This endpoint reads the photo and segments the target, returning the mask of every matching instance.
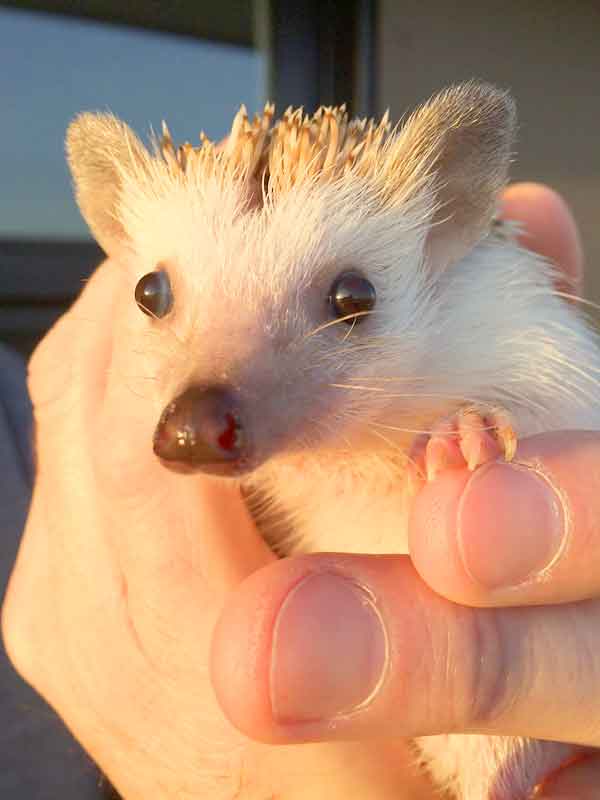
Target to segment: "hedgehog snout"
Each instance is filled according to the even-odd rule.
[[[242,471],[249,454],[249,447],[242,420],[240,404],[235,391],[224,386],[191,386],[166,406],[160,418],[154,434],[153,447],[155,453],[166,467],[179,472],[200,472],[219,475],[231,475]]]

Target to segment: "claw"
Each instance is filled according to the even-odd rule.
[[[482,441],[482,434],[477,432],[470,432],[463,435],[461,442],[461,450],[463,453],[469,470],[473,471],[480,465],[482,457],[483,442]]]
[[[422,466],[428,482],[433,481],[440,472],[448,469],[465,466],[471,471],[484,464],[501,457],[508,462],[514,458],[517,447],[517,437],[508,414],[500,410],[481,407],[468,407],[460,410],[451,417],[440,421],[434,427],[428,440],[420,441],[414,450],[416,459]]]
[[[463,457],[455,437],[450,432],[445,435],[435,435],[430,438],[427,444],[425,452],[425,470],[428,483],[432,482],[439,473],[447,469],[463,465]]]
[[[512,426],[508,425],[498,430],[498,436],[504,447],[504,457],[507,462],[509,462],[513,460],[515,456],[517,448],[517,436]]]

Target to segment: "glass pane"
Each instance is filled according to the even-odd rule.
[[[162,118],[167,120],[175,140],[196,142],[201,128],[212,138],[223,137],[237,108],[243,101],[252,111],[264,103],[264,59],[257,49],[50,14],[0,9],[0,97],[2,101],[2,182],[5,189],[0,195],[0,237],[81,237],[89,235],[74,203],[64,156],[64,135],[70,120],[81,110],[109,110],[127,122],[146,141],[151,126],[159,131]]]

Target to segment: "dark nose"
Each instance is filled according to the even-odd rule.
[[[245,452],[245,439],[234,393],[223,387],[191,387],[170,403],[162,413],[154,435],[154,453],[169,467],[178,471],[196,471],[225,475],[234,472]]]

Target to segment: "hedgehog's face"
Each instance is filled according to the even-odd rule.
[[[200,467],[221,473],[253,466],[264,458],[266,447],[255,444],[266,414],[271,430],[266,437],[271,449],[283,432],[274,435],[275,419],[285,416],[286,426],[284,437],[288,446],[295,441],[292,409],[289,404],[281,415],[281,387],[277,380],[286,370],[292,375],[309,351],[313,350],[311,338],[330,336],[326,330],[339,320],[353,329],[344,335],[344,341],[375,308],[377,296],[373,283],[359,270],[343,269],[333,281],[327,294],[312,304],[320,317],[332,317],[308,331],[302,323],[310,317],[308,307],[303,314],[296,312],[294,322],[285,326],[267,325],[249,327],[255,337],[246,361],[252,368],[240,368],[239,359],[221,358],[222,375],[232,368],[239,378],[226,378],[221,383],[213,376],[199,374],[192,377],[187,388],[167,405],[157,426],[154,442],[155,453],[175,469]],[[135,300],[140,309],[158,323],[173,310],[174,298],[166,267],[159,268],[141,278],[136,285]],[[299,375],[289,393],[297,403],[299,394],[305,410],[319,415],[321,403],[313,400],[340,388],[327,379],[327,373],[336,373],[341,364],[333,363],[337,341],[333,340],[330,354],[332,363],[313,366],[313,372],[319,375],[317,383],[307,368],[303,381]],[[267,314],[280,320],[283,311],[266,298]],[[291,297],[288,291],[289,303],[285,307],[308,305],[308,297]],[[238,338],[235,318],[231,318],[225,338]],[[273,368],[256,380],[260,362],[270,361]],[[300,414],[300,427],[308,430],[313,426]],[[208,329],[203,337],[205,343],[215,338],[215,332]],[[238,305],[244,302],[245,293],[236,297]],[[279,332],[271,336],[264,333],[279,327]],[[289,363],[291,355],[296,362],[295,367]],[[260,409],[259,419],[255,419],[256,408]],[[265,413],[270,404],[271,414]],[[253,393],[260,401],[251,398]]]
[[[225,475],[253,469],[268,459],[316,448],[347,449],[366,446],[365,423],[376,425],[391,393],[389,382],[401,366],[406,375],[415,374],[422,344],[415,339],[415,317],[427,313],[422,306],[424,271],[406,267],[422,260],[423,227],[396,212],[375,213],[328,186],[309,190],[294,190],[274,206],[240,210],[238,202],[216,189],[205,202],[190,202],[190,187],[176,187],[164,196],[137,201],[145,226],[129,228],[135,256],[127,276],[129,329],[144,360],[143,373],[158,376],[153,385],[162,409],[153,445],[157,454],[176,470],[202,469]],[[382,437],[370,434],[371,448],[377,447]],[[412,388],[406,379],[401,388],[408,394]]]
[[[150,156],[125,125],[111,118],[84,115],[71,128],[68,145],[80,206],[98,240],[110,254],[129,253],[129,329],[146,344],[138,347],[150,361],[160,406],[154,440],[155,453],[171,468],[231,474],[252,470],[268,459],[312,449],[398,448],[398,431],[423,413],[422,384],[411,382],[418,375],[429,344],[421,336],[431,307],[425,302],[439,272],[471,248],[487,225],[506,169],[511,109],[503,94],[469,84],[432,102],[411,119],[398,137],[388,137],[387,125],[347,125],[342,111],[326,111],[307,121],[295,113],[269,135],[270,109],[252,127],[238,115],[226,150],[174,151],[168,136],[163,141],[163,155]],[[488,159],[486,175],[479,174],[483,154]],[[462,153],[463,137],[471,148]],[[474,180],[464,180],[470,168]]]

